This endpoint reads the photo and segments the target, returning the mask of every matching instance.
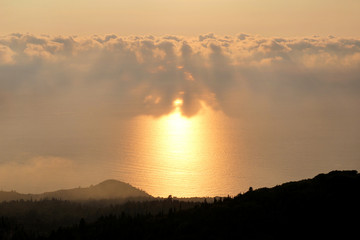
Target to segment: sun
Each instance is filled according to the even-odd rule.
[[[183,100],[179,98],[175,100],[174,99],[173,106],[175,106],[177,108],[181,107],[183,103]]]
[[[183,128],[186,123],[187,122],[185,117],[183,115],[182,117],[181,107],[183,104],[183,100],[179,98],[178,98],[173,101],[173,105],[175,108],[166,119],[167,119],[168,124],[174,127],[181,128]]]

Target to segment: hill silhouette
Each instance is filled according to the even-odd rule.
[[[251,188],[245,194],[240,194],[233,198],[225,198],[212,204],[204,202],[201,206],[184,211],[176,211],[170,208],[167,216],[145,216],[134,218],[127,218],[123,216],[112,215],[98,219],[95,223],[88,224],[84,221],[80,221],[78,226],[64,231],[59,231],[50,235],[49,239],[181,239],[335,239],[353,239],[358,233],[360,206],[360,175],[355,171],[334,171],[327,174],[321,174],[312,179],[286,183],[272,188],[263,188],[255,190]]]
[[[327,174],[320,174],[313,178],[294,182],[290,182],[271,188],[262,188],[241,193],[234,197],[215,198],[213,203],[204,202],[200,203],[181,202],[172,198],[156,199],[143,202],[129,202],[119,205],[84,203],[54,200],[6,202],[0,204],[0,239],[152,239],[335,239],[354,239],[358,234],[360,207],[360,174],[355,171],[334,171]]]
[[[152,198],[152,196],[141,190],[134,187],[129,184],[116,180],[106,180],[96,185],[88,187],[82,188],[81,187],[77,188],[60,190],[38,194],[23,194],[12,191],[8,192],[4,191],[0,191],[0,202],[6,201],[25,200],[57,199],[73,201],[99,200],[106,199],[116,199],[139,198]]]

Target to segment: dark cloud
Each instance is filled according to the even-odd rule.
[[[240,40],[245,40],[248,36],[249,38],[249,35],[242,33],[240,34],[236,37]]]
[[[200,35],[198,39],[200,40],[198,41],[203,41],[207,39],[215,39],[216,38],[214,34],[215,33],[207,33],[209,34],[201,35]]]
[[[94,39],[99,42],[101,43],[105,43],[112,39],[116,39],[117,37],[116,35],[112,34],[104,36],[101,36],[97,37],[99,36],[94,36]]]
[[[164,36],[163,39],[169,40],[173,40],[178,42],[182,41],[182,38],[180,37],[169,35],[168,36]]]

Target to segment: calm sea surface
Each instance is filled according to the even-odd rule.
[[[201,196],[215,196],[234,195],[246,191],[250,187],[270,187],[284,182],[314,177],[318,173],[339,169],[360,169],[360,150],[359,128],[353,128],[357,124],[351,123],[348,127],[338,123],[331,124],[311,119],[300,124],[289,125],[269,119],[265,119],[254,122],[227,117],[223,114],[205,109],[201,114],[191,118],[182,117],[178,111],[160,118],[141,116],[122,126],[121,135],[117,143],[116,157],[109,162],[113,177],[127,182],[146,191],[153,196],[165,196],[171,195],[180,197]]]

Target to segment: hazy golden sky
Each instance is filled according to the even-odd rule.
[[[0,0],[0,189],[27,192],[39,192],[74,186],[95,184],[107,178],[114,178],[125,181],[146,190],[157,189],[150,193],[166,196],[173,193],[162,190],[165,182],[171,190],[180,182],[190,185],[179,196],[189,195],[190,187],[197,193],[206,189],[207,178],[224,180],[217,189],[231,186],[226,192],[213,191],[201,195],[237,194],[240,186],[263,186],[306,177],[334,169],[360,169],[358,145],[360,141],[360,0],[122,0]],[[196,119],[206,110],[235,121],[235,128],[221,120],[214,124],[211,117],[205,119],[214,125],[196,124]],[[208,135],[200,136],[197,125],[202,127],[219,142],[222,131],[231,135],[223,138],[224,146],[217,144],[211,145]],[[173,112],[175,99],[182,99],[182,105],[178,107],[178,118],[165,118]],[[148,117],[153,125],[140,124],[136,119]],[[173,129],[180,137],[164,135]],[[201,176],[201,182],[185,176]],[[209,143],[203,148],[196,143]],[[263,182],[258,182],[259,176],[263,176]]]
[[[208,32],[213,32],[219,34],[235,34],[241,32],[271,36],[282,36],[327,35],[360,36],[360,0],[304,0],[300,1],[278,0],[100,0],[35,0],[31,1],[25,0],[0,0],[0,20],[1,24],[0,33],[4,34],[16,32],[39,34],[78,34],[83,35],[113,33],[122,35],[139,34],[152,34],[159,35],[164,34],[195,35]]]

